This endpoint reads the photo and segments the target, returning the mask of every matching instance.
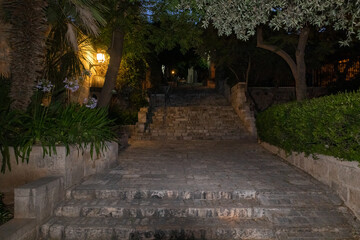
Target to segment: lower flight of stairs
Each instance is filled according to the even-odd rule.
[[[97,189],[75,188],[67,192],[67,200],[55,209],[55,216],[42,226],[40,230],[42,239],[72,240],[91,239],[221,239],[302,239],[307,236],[311,239],[354,239],[352,230],[342,224],[346,219],[339,217],[342,211],[348,211],[339,204],[335,209],[333,202],[316,209],[311,208],[312,204],[319,199],[321,193],[311,192],[298,193],[294,194],[290,192],[257,192],[252,190],[228,191],[197,191],[175,190]],[[330,218],[334,216],[330,226],[328,220],[321,226],[319,218]],[[317,223],[315,227],[311,220]]]

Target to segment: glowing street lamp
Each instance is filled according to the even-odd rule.
[[[91,76],[90,81],[90,87],[99,87],[101,88],[104,84],[104,78],[99,75],[93,75],[95,76]],[[96,64],[94,64],[90,63],[89,70],[91,73],[91,69],[94,67],[97,67],[104,66],[105,60],[105,54],[100,52],[96,54],[96,59],[98,63]],[[96,70],[95,71],[96,73]]]
[[[172,70],[171,73],[173,75],[175,75],[175,70]]]
[[[97,59],[98,63],[104,63],[105,61],[105,54],[101,53],[97,53]]]

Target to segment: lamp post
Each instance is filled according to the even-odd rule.
[[[105,55],[104,53],[97,53],[96,55],[96,59],[98,63],[96,64],[94,64],[90,63],[89,68],[90,73],[93,67],[102,66],[103,66],[106,60]],[[100,81],[96,78],[97,79],[93,78],[96,76],[92,76],[91,79],[90,84],[90,88],[93,87],[98,88],[102,85]],[[95,79],[95,85],[97,86],[93,86],[93,82]],[[97,72],[96,69],[95,72]]]
[[[92,67],[98,66],[102,65],[105,61],[105,54],[101,53],[97,53],[96,57],[98,64],[94,64],[90,63],[89,67],[89,71],[90,71]]]
[[[101,53],[97,53],[97,61],[100,63],[104,63],[105,61],[105,54]]]

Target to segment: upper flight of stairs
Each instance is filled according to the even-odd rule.
[[[253,139],[242,123],[240,119],[224,97],[217,93],[213,89],[191,90],[185,89],[171,94],[166,106],[164,105],[154,107],[152,111],[150,123],[145,130],[145,132],[138,132],[133,138],[140,140],[208,140]]]

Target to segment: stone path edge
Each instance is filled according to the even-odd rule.
[[[303,153],[292,152],[291,154],[287,153],[284,149],[259,140],[259,144],[268,151],[280,157],[286,161],[309,174],[316,179],[332,188],[340,197],[348,208],[352,210],[352,211],[359,221],[360,219],[360,165],[358,162],[342,161],[334,157],[318,154],[315,157],[311,155],[307,156]]]

